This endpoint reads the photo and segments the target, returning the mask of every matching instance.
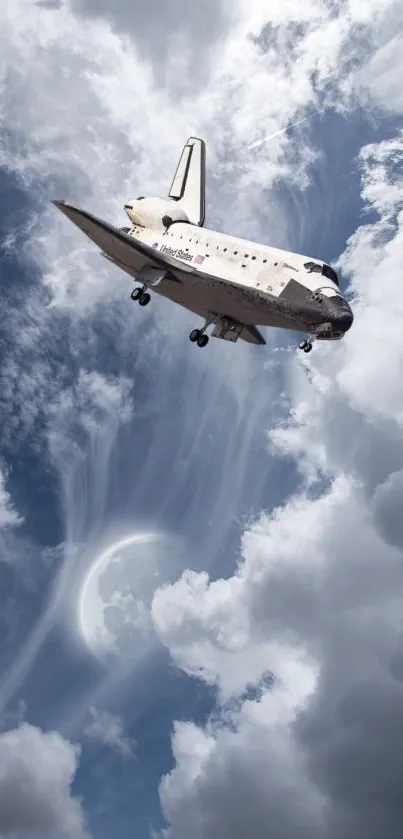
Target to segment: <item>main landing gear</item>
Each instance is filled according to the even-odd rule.
[[[209,340],[209,336],[205,334],[199,329],[194,329],[190,334],[189,338],[192,343],[196,343],[200,348],[204,347],[208,344]]]
[[[299,345],[299,349],[307,353],[311,352],[313,345],[311,341],[306,339],[300,341]]]
[[[189,340],[193,343],[195,343],[201,348],[206,347],[209,341],[209,336],[205,333],[210,324],[214,322],[214,317],[210,316],[206,318],[204,326],[200,329],[193,329],[189,336]]]
[[[146,290],[145,292],[145,287],[136,287],[131,293],[131,299],[138,302],[142,306],[146,306],[150,302],[151,298],[150,294]]]

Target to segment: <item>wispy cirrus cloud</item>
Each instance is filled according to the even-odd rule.
[[[88,563],[88,557],[85,551],[85,539],[100,531],[106,512],[105,507],[108,495],[108,470],[111,453],[121,423],[127,422],[131,415],[132,405],[130,395],[131,383],[123,378],[106,378],[97,373],[81,370],[73,386],[60,390],[48,407],[48,422],[47,427],[49,454],[59,473],[61,484],[60,489],[66,524],[65,540],[54,578],[49,580],[49,592],[42,613],[31,628],[28,635],[2,677],[0,692],[0,706],[3,710],[19,689],[35,663],[38,654],[55,624],[66,610],[75,610],[70,598],[76,594],[81,575],[85,574],[87,567],[79,565],[79,558]]]
[[[6,490],[6,476],[0,467],[0,528],[12,527],[17,526],[22,523],[22,519],[18,514],[13,504],[10,493]]]
[[[125,736],[122,720],[117,716],[101,710],[91,707],[90,712],[91,719],[84,729],[84,734],[86,738],[93,742],[109,748],[116,752],[126,759],[133,757],[133,744],[129,738]]]

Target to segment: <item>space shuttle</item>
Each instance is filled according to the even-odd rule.
[[[183,147],[167,198],[139,196],[123,205],[130,224],[119,228],[66,201],[53,202],[100,250],[102,255],[137,282],[130,297],[142,307],[161,296],[193,313],[199,321],[190,332],[189,339],[199,347],[205,347],[209,341],[208,329],[212,337],[235,343],[239,339],[252,344],[263,345],[267,342],[258,327],[275,327],[302,334],[298,347],[306,353],[310,352],[315,340],[340,340],[353,324],[353,312],[340,289],[338,277],[334,269],[321,259],[246,240],[205,226],[206,208],[206,145],[202,138],[190,137]]]

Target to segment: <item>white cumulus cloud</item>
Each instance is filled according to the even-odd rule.
[[[71,788],[77,769],[79,754],[79,749],[64,739],[56,732],[43,732],[39,729],[25,723],[18,728],[0,734],[0,836],[6,838],[39,835],[53,839],[56,835],[68,839],[88,839],[83,811],[79,800],[73,797]]]

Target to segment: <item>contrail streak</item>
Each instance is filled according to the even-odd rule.
[[[272,134],[267,136],[261,140],[256,141],[247,147],[251,150],[258,147],[280,135],[284,134],[290,129],[311,118],[316,114],[311,114],[289,125],[284,128],[277,131]]]

